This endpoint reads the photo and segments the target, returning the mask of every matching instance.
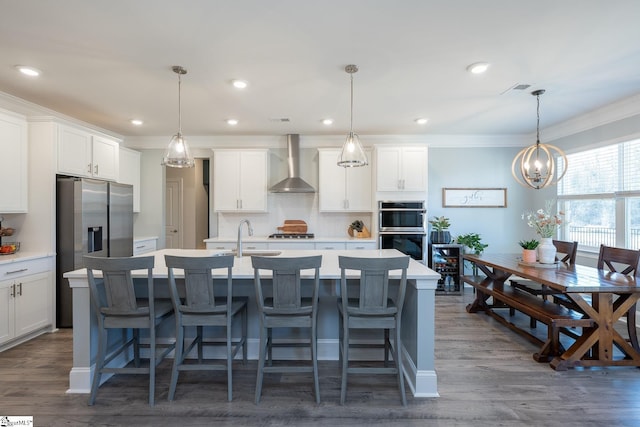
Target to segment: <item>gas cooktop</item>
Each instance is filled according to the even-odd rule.
[[[314,238],[314,234],[312,233],[276,233],[268,236],[269,238],[282,239],[309,239]]]

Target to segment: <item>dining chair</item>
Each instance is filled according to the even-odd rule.
[[[91,304],[97,318],[98,330],[98,345],[95,369],[89,401],[89,405],[94,405],[102,374],[143,374],[149,376],[149,403],[152,407],[155,402],[155,384],[156,366],[174,349],[174,344],[157,344],[156,327],[165,320],[170,318],[173,312],[170,300],[156,299],[154,295],[154,283],[152,271],[154,264],[154,257],[117,257],[107,258],[84,256],[84,263],[87,270]],[[130,338],[107,356],[108,334],[109,329],[133,330]],[[149,344],[144,346],[149,348],[149,365],[142,367],[140,363],[140,329],[149,329]],[[132,274],[132,270],[146,270],[146,293],[144,297],[136,295]],[[108,367],[107,365],[133,345],[133,366],[117,367]],[[101,271],[102,279],[97,277],[93,270]],[[158,348],[164,351],[157,353]]]
[[[578,243],[577,241],[569,241],[553,240],[552,242],[557,251],[556,259],[560,262],[570,266],[574,266],[577,255]],[[541,297],[546,300],[556,292],[551,289],[547,286],[533,281],[522,279],[511,279],[510,284],[514,287],[521,290]],[[531,317],[530,320],[530,328],[536,328],[536,319]],[[510,308],[510,314],[512,317],[515,313],[515,308]]]
[[[339,256],[339,266],[341,270],[340,297],[337,302],[339,314],[339,329],[340,343],[339,358],[342,370],[340,403],[344,404],[346,399],[347,379],[348,374],[396,374],[401,396],[402,405],[406,407],[406,397],[404,383],[401,344],[401,320],[406,288],[407,269],[409,264],[409,256],[389,258],[363,258]],[[384,366],[365,367],[349,366],[349,347],[363,347],[384,348]],[[350,343],[350,329],[380,329],[384,331],[384,343],[364,344]],[[390,298],[389,273],[393,270],[401,270],[401,277],[394,298]],[[359,279],[347,280],[347,270],[359,271]],[[395,366],[389,366],[389,355],[391,351]],[[394,330],[393,346],[390,339],[390,330]]]
[[[234,256],[188,257],[165,255],[165,263],[168,269],[169,286],[176,319],[176,347],[168,399],[174,400],[179,373],[185,371],[227,370],[227,383],[228,401],[232,401],[232,363],[241,347],[244,364],[247,360],[247,297],[233,297],[232,280],[232,268],[234,264]],[[226,363],[210,361],[203,364],[203,346],[226,346]],[[225,328],[224,340],[204,340],[204,326]],[[185,349],[185,330],[189,327],[195,327],[196,336]],[[232,333],[235,320],[241,318],[241,337],[233,340]],[[224,290],[215,288],[213,274],[214,269],[218,271],[224,284]],[[197,345],[198,364],[188,363],[186,358]],[[182,270],[184,276],[180,279],[176,278],[176,270]],[[178,288],[178,284],[184,285],[184,298]]]
[[[613,273],[617,273],[629,276],[635,276],[637,280],[640,276],[640,250],[625,249],[601,245],[597,263],[597,268],[603,270],[607,270]],[[636,303],[627,311],[627,326],[629,337],[629,341],[636,350],[640,351],[637,334],[636,321]],[[614,304],[614,311],[617,305],[618,304]]]
[[[302,257],[266,257],[252,256],[251,259],[254,270],[254,280],[257,304],[260,321],[260,343],[255,395],[255,404],[260,403],[264,373],[290,373],[313,372],[315,402],[320,404],[320,397],[317,355],[317,323],[319,280],[319,271],[322,261],[322,255]],[[272,347],[303,347],[310,347],[311,366],[286,366],[281,364],[273,365]],[[291,328],[304,328],[310,331],[309,343],[274,340],[272,331],[277,328],[283,330]],[[300,271],[314,269],[311,297],[304,297]],[[266,358],[269,363],[265,366]]]

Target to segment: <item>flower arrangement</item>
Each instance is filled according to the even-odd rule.
[[[545,209],[540,209],[535,212],[528,213],[526,218],[528,226],[534,228],[537,234],[544,238],[550,238],[554,236],[559,225],[563,224],[561,216],[565,215],[561,210],[556,214],[552,214],[553,202],[548,200],[545,205]]]

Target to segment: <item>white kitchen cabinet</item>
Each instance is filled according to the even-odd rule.
[[[377,245],[376,242],[366,241],[368,242],[347,242],[346,245],[346,249],[349,250],[366,250],[377,249]]]
[[[427,189],[427,148],[420,146],[408,146],[404,147],[390,146],[378,146],[376,149],[377,191],[385,191],[402,192],[406,191],[425,192]]]
[[[237,247],[237,239],[220,241],[212,242],[206,242],[206,249],[211,250],[227,250],[225,251],[235,250]],[[243,240],[242,244],[243,246],[243,250],[265,250],[270,249],[269,243],[265,241],[263,242],[249,241]]]
[[[315,249],[318,250],[342,250],[346,249],[346,243],[342,242],[316,242],[315,245]]]
[[[0,152],[2,156],[2,172],[3,182],[0,186],[0,213],[26,213],[28,209],[28,151],[27,122],[24,117],[11,113],[0,111]]]
[[[23,341],[35,332],[44,331],[53,325],[53,273],[51,269],[51,261],[47,257],[37,260],[11,263],[0,265],[0,318],[0,346],[12,340],[14,345]]]
[[[274,241],[269,241],[268,246],[269,250],[311,250],[315,249],[315,245],[313,241],[304,241],[304,239],[277,239]]]
[[[120,147],[119,152],[119,176],[118,181],[119,183],[128,184],[133,186],[133,212],[138,213],[140,212],[140,162],[141,156],[140,152],[123,147]]]
[[[102,136],[95,135],[86,130],[64,125],[60,125],[59,129],[58,146],[58,173],[76,176],[97,178],[107,180],[117,181],[119,177],[119,142]]]
[[[223,212],[267,212],[267,150],[214,150],[213,173],[213,199],[214,211]]]
[[[319,149],[319,210],[327,212],[341,212],[345,211],[360,212],[372,212],[372,166],[343,168],[337,165],[337,159],[340,153],[340,149]],[[367,155],[371,157],[370,151]]]
[[[155,238],[151,238],[134,240],[133,247],[133,255],[139,255],[157,250],[157,238],[153,237]]]

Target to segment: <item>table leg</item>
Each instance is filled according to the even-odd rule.
[[[570,367],[581,366],[596,366],[613,365],[640,366],[640,352],[625,340],[614,328],[615,323],[632,308],[640,297],[637,293],[619,298],[614,305],[613,299],[614,293],[592,293],[590,305],[580,294],[567,294],[583,311],[594,323],[594,328],[585,328],[581,337],[559,357],[554,358],[550,365],[557,370],[564,370]],[[621,360],[614,360],[613,356],[614,344],[625,354],[625,358]]]

